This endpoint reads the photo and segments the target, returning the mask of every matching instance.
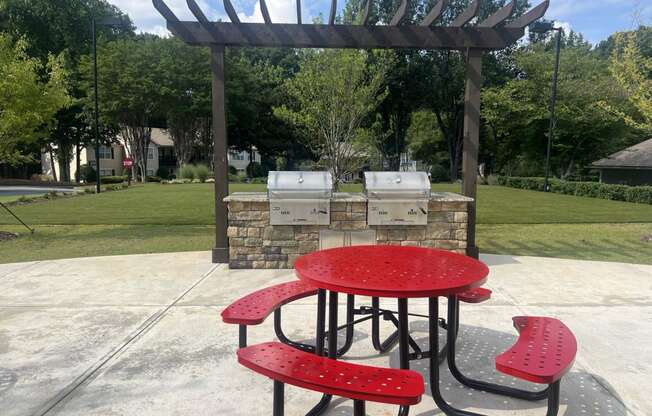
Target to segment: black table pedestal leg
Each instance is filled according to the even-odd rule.
[[[440,383],[439,363],[437,354],[431,354],[429,358],[430,363],[430,379],[429,379],[432,396],[436,404],[442,412],[449,416],[483,416],[479,414],[465,411],[454,408],[447,403],[441,395],[439,383]],[[429,346],[431,351],[439,351],[439,326],[438,322],[439,312],[438,297],[429,298]],[[448,332],[449,335],[452,325],[449,321]]]
[[[398,298],[398,319],[399,323],[398,328],[399,358],[401,369],[409,369],[409,338],[408,315],[408,300],[405,298]],[[399,416],[408,416],[410,407],[408,406],[401,406],[399,412]]]
[[[284,416],[284,383],[274,380],[273,403],[273,416]]]
[[[366,416],[365,403],[365,401],[359,400],[354,400],[354,413],[353,411],[354,416]]]
[[[491,393],[512,397],[529,401],[538,401],[547,398],[549,393],[549,388],[539,391],[528,391],[486,382],[469,378],[462,373],[457,366],[456,361],[456,347],[457,333],[459,329],[459,301],[456,296],[448,296],[448,305],[447,358],[448,366],[452,374],[461,384],[474,389],[481,390]]]
[[[321,357],[324,353],[325,327],[326,313],[326,290],[322,289],[318,290],[317,326],[315,354]],[[312,408],[305,416],[317,416],[322,414],[328,407],[332,399],[331,395],[324,394],[319,403]]]
[[[561,380],[558,380],[549,386],[548,405],[547,416],[557,416],[558,414],[560,402],[560,384]]]

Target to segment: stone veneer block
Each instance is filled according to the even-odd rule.
[[[230,267],[234,269],[248,268],[263,269],[292,268],[298,256],[319,250],[319,231],[324,230],[351,232],[369,230],[375,230],[377,244],[430,247],[444,249],[463,254],[466,248],[468,213],[468,204],[473,200],[456,194],[434,192],[429,203],[428,225],[419,226],[368,226],[366,221],[367,213],[367,200],[362,194],[350,193],[335,193],[331,202],[331,222],[330,226],[310,225],[295,225],[273,226],[269,225],[269,202],[265,193],[235,193],[226,198],[229,210],[229,226],[227,230],[229,241]]]

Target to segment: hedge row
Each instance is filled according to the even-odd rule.
[[[550,192],[571,195],[637,203],[652,204],[652,186],[632,186],[608,184],[593,182],[575,182],[567,181],[551,178],[549,181]],[[497,176],[497,182],[499,185],[516,188],[529,190],[544,191],[544,178],[534,177],[517,177]]]

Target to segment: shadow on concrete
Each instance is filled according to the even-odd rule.
[[[468,376],[477,379],[518,388],[532,390],[539,390],[544,386],[526,382],[495,371],[494,358],[515,343],[516,335],[475,326],[461,325],[460,336],[457,346],[457,363],[461,371]],[[561,403],[559,415],[568,416],[584,415],[589,416],[598,416],[609,415],[618,416],[627,414],[627,410],[621,398],[612,386],[606,381],[576,367],[561,380]],[[447,401],[459,409],[471,409],[482,412],[486,409],[490,415],[492,410],[501,411],[517,411],[513,414],[546,415],[547,401],[531,402],[491,394],[464,387],[451,376],[446,364],[442,364],[440,368],[441,373],[440,388]],[[431,397],[429,382],[429,360],[411,361],[411,369],[421,373],[426,383],[426,395],[422,401],[433,403],[433,411],[415,412],[415,415],[422,416],[442,414],[440,410],[435,407]],[[427,332],[427,320],[411,322],[411,334],[424,350],[428,349]],[[390,357],[390,365],[395,368],[399,366],[398,350],[393,350]],[[440,344],[445,341],[444,335],[440,332]],[[423,333],[422,337],[417,338],[418,333]]]

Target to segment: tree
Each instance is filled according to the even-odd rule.
[[[569,177],[591,162],[618,148],[630,132],[620,112],[628,111],[622,90],[610,75],[603,60],[590,50],[590,46],[582,40],[572,40],[565,44],[561,55],[552,163],[553,171],[562,177]],[[550,98],[552,73],[554,66],[554,51],[544,44],[535,44],[520,50],[515,57],[516,65],[520,72],[518,77],[509,81],[502,86],[487,89],[483,95],[482,115],[485,122],[485,141],[489,142],[497,159],[496,167],[506,173],[535,175],[543,172],[549,117],[548,107]]]
[[[162,50],[158,67],[162,79],[161,90],[161,96],[164,102],[168,130],[174,143],[174,149],[178,167],[189,163],[196,147],[200,145],[206,118],[210,117],[211,105],[210,57],[208,49],[189,46],[176,38],[158,40]]]
[[[435,170],[438,175],[432,175],[434,180],[442,181],[450,179],[448,175],[448,154],[445,141],[438,127],[438,121],[436,116],[431,110],[420,110],[411,114],[409,127],[406,134],[409,150],[414,158],[423,162],[432,168],[433,174]]]
[[[160,39],[151,35],[142,35],[131,39],[119,40],[101,45],[98,49],[98,60],[99,74],[98,83],[100,95],[99,100],[102,125],[115,127],[120,133],[120,138],[128,154],[134,161],[143,182],[147,179],[148,150],[151,140],[151,130],[153,125],[161,123],[164,117],[165,100],[162,87],[164,81],[160,63],[164,50]],[[86,78],[87,97],[86,108],[92,108],[93,100],[92,78]],[[90,58],[83,61],[83,73],[92,74]]]
[[[53,161],[58,161],[62,180],[70,180],[70,160],[76,152],[77,176],[80,172],[79,158],[82,148],[93,140],[91,125],[92,116],[85,113],[81,101],[85,93],[80,85],[81,77],[79,63],[81,58],[90,53],[92,40],[91,25],[92,16],[101,19],[109,17],[118,18],[123,24],[117,27],[97,26],[98,39],[111,40],[132,35],[134,27],[128,17],[116,7],[103,0],[59,0],[55,2],[48,0],[0,0],[0,16],[4,16],[6,33],[15,41],[22,38],[28,39],[27,54],[45,64],[51,55],[61,56],[67,79],[66,87],[73,100],[73,104],[64,108],[57,112],[50,135],[44,135],[42,146],[51,151]]]
[[[53,125],[55,114],[70,103],[65,84],[65,74],[61,57],[50,56],[46,65],[39,60],[27,56],[27,43],[22,40],[13,44],[7,36],[0,34],[0,162],[15,165],[28,161],[31,156],[22,154],[19,149],[21,145],[33,143],[47,136],[49,130]]]
[[[628,99],[638,112],[632,117],[626,117],[629,124],[648,133],[652,132],[652,54],[646,56],[642,51],[642,47],[638,44],[637,32],[615,34],[615,45],[611,58],[610,69],[618,83],[627,93]],[[648,43],[647,48],[652,48],[652,42]],[[646,39],[651,40],[650,35]]]
[[[275,114],[280,118],[301,127],[305,132],[304,139],[306,144],[319,158],[319,162],[332,173],[335,187],[339,185],[346,176],[362,166],[365,156],[364,150],[360,148],[359,136],[363,120],[385,97],[386,93],[383,89],[383,82],[385,78],[385,67],[364,65],[367,59],[367,51],[325,50],[311,54],[303,63],[295,78],[288,80],[286,84],[288,95],[294,102],[292,106],[282,106],[274,109]]]

